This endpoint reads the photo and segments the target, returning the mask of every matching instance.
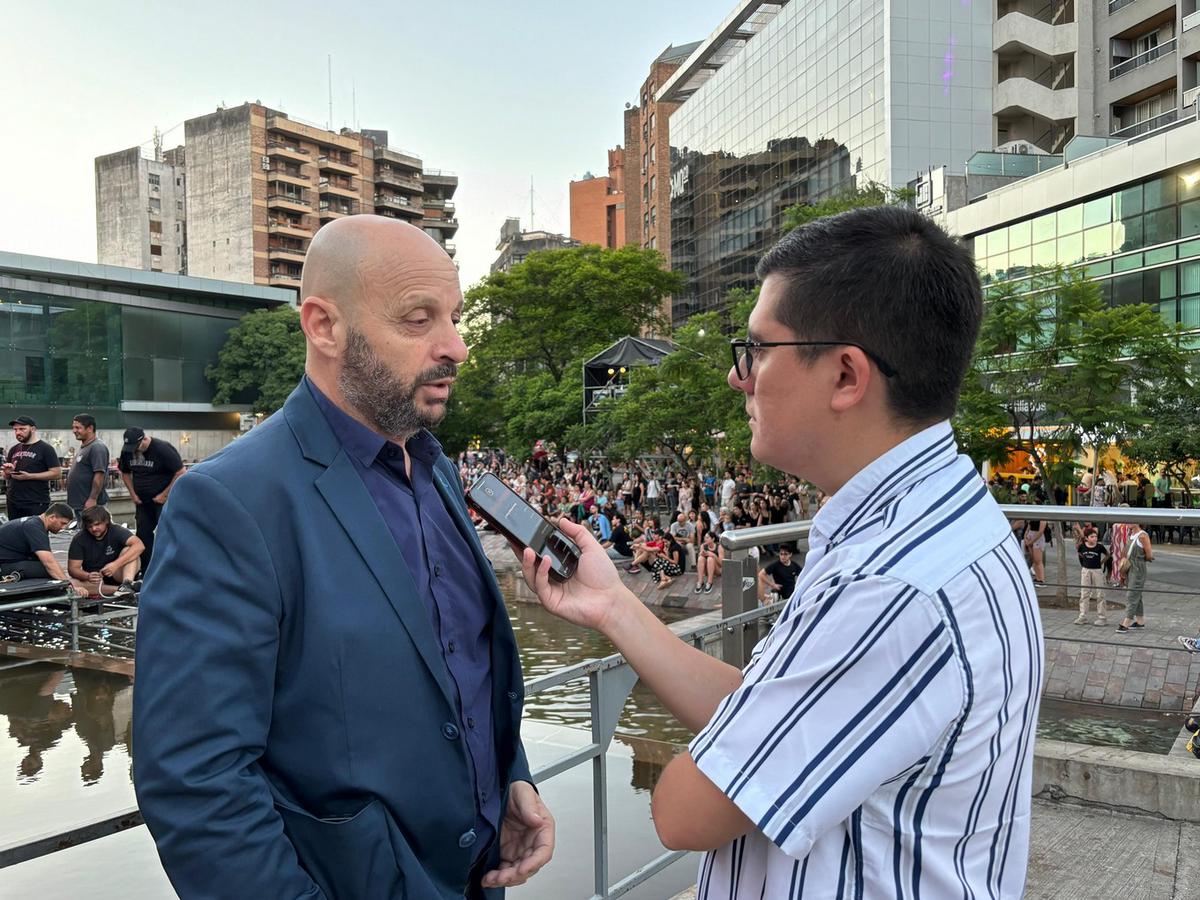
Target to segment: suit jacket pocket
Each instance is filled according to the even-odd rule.
[[[397,863],[390,837],[386,811],[377,797],[352,816],[326,819],[318,818],[276,796],[275,805],[283,820],[285,833],[294,846],[301,864],[330,900],[405,900],[404,875]]]

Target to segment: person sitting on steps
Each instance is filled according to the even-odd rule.
[[[68,552],[68,572],[72,579],[88,584],[88,598],[99,599],[104,595],[135,594],[140,588],[140,582],[135,581],[144,545],[140,539],[123,527],[112,523],[110,513],[103,506],[93,506],[83,511],[80,517],[83,528],[72,540]]]

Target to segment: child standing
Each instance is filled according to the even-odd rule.
[[[1103,569],[1107,561],[1108,553],[1105,547],[1099,543],[1098,530],[1093,527],[1084,527],[1082,534],[1082,541],[1077,548],[1081,571],[1081,588],[1079,606],[1079,615],[1073,624],[1080,625],[1087,624],[1089,601],[1095,599],[1097,616],[1093,624],[1101,626],[1106,624],[1106,602],[1102,594],[1104,583]]]

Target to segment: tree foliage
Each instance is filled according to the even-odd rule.
[[[1188,471],[1200,458],[1200,375],[1194,362],[1189,372],[1181,378],[1167,379],[1138,394],[1136,405],[1138,420],[1126,436],[1125,453],[1132,459],[1152,469],[1163,468],[1168,476],[1182,483],[1187,503],[1191,507],[1191,489]]]
[[[244,316],[230,332],[219,354],[217,363],[206,368],[206,376],[215,388],[214,403],[246,402],[252,405],[255,411],[269,414],[280,408],[303,375],[305,358],[305,341],[297,311],[288,305],[268,310],[258,310]]]
[[[781,232],[785,233],[818,219],[859,208],[866,207],[907,203],[916,195],[912,190],[905,188],[897,189],[875,182],[869,182],[864,186],[851,188],[830,198],[811,204],[799,204],[785,209]]]
[[[655,251],[629,247],[613,250],[585,247],[536,252],[506,273],[494,273],[466,293],[463,325],[472,356],[464,365],[439,436],[448,452],[456,452],[474,443],[498,445],[519,457],[529,453],[536,439],[552,440],[562,447],[568,433],[583,439],[582,363],[621,337],[667,328],[662,312],[665,298],[683,288],[683,276],[663,268],[662,257]]]
[[[1175,336],[1152,307],[1142,303],[1115,307],[1108,306],[1098,285],[1080,271],[1058,268],[1035,275],[1034,291],[1022,294],[1010,283],[991,292],[971,369],[966,379],[955,424],[960,443],[977,459],[999,460],[1016,450],[1029,454],[1050,492],[1074,481],[1072,460],[1083,447],[1091,447],[1101,454],[1110,443],[1144,424],[1143,412],[1131,398],[1161,383],[1173,383],[1183,373],[1185,357]]]

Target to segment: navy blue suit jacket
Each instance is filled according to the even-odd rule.
[[[171,883],[184,898],[462,898],[477,848],[468,844],[477,813],[468,754],[461,735],[453,686],[431,623],[404,561],[379,511],[303,383],[280,412],[176,482],[157,532],[154,567],[141,595],[134,700],[134,774],[138,800]],[[492,609],[493,708],[496,749],[504,790],[515,780],[531,780],[519,734],[524,689],[514,636],[492,570],[469,520],[456,468],[444,456],[434,468],[437,487],[474,552]]]

